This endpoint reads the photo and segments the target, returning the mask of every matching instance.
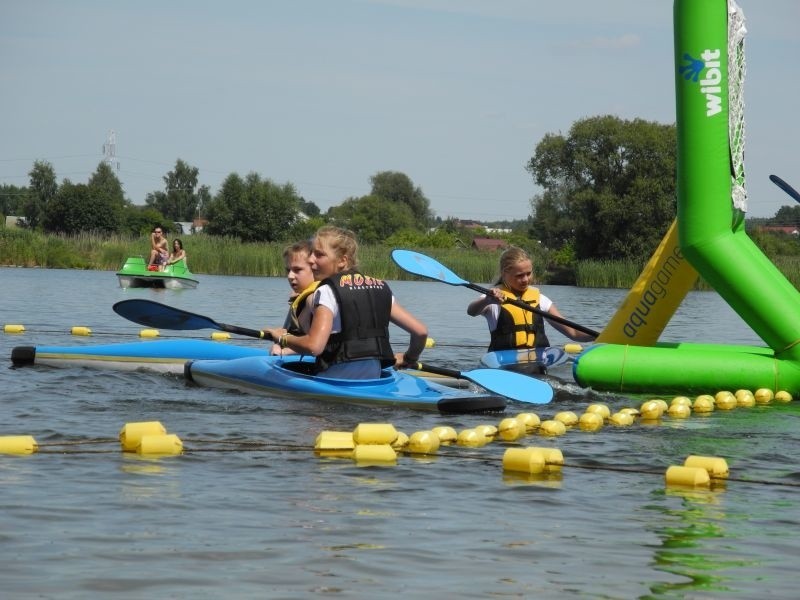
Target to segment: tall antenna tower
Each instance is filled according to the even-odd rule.
[[[103,146],[104,161],[113,169],[120,170],[120,164],[116,157],[116,136],[114,130],[110,130],[107,141]]]

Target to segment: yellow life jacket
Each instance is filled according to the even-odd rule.
[[[497,327],[491,333],[490,351],[520,348],[530,348],[541,347],[550,345],[544,330],[544,318],[539,314],[514,305],[505,301],[500,306]],[[540,291],[536,288],[528,287],[523,294],[518,296],[504,285],[500,287],[506,299],[518,300],[526,303],[535,308],[539,308]]]
[[[300,327],[299,317],[300,313],[306,308],[306,304],[308,299],[318,287],[320,282],[314,281],[292,300],[286,326],[287,332],[293,335],[302,335],[308,333]]]

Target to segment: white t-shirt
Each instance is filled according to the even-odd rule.
[[[500,304],[492,303],[485,307],[481,314],[486,318],[489,330],[493,331],[497,328],[498,320],[501,308]],[[548,312],[553,303],[551,299],[543,294],[540,293],[539,300],[539,304],[538,308],[545,312]],[[485,294],[482,298],[486,298]]]

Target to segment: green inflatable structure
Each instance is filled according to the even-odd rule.
[[[798,394],[800,385],[800,294],[745,233],[742,204],[745,199],[743,167],[736,151],[743,142],[743,120],[729,123],[730,110],[740,110],[739,100],[729,89],[729,77],[743,58],[743,43],[728,42],[739,33],[744,34],[743,18],[735,3],[724,0],[675,0],[674,9],[676,117],[678,140],[677,169],[679,245],[683,256],[760,337],[767,347],[693,343],[657,343],[647,346],[596,344],[577,357],[573,369],[575,380],[582,386],[601,390],[640,393],[712,393],[719,390],[768,388]]]

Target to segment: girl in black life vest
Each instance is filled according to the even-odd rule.
[[[264,329],[281,347],[290,349],[299,354],[309,354],[317,357],[317,371],[328,377],[351,379],[379,378],[381,368],[392,365],[402,368],[415,366],[427,340],[427,328],[395,300],[389,287],[384,281],[361,273],[357,263],[357,242],[352,231],[326,225],[318,230],[312,241],[311,267],[319,284],[311,299],[312,319],[308,332],[303,335],[293,335],[284,328]],[[390,345],[388,325],[392,322],[410,334],[409,348],[402,354],[394,354]]]
[[[550,345],[544,330],[544,319],[540,314],[506,303],[507,299],[517,299],[554,316],[563,318],[551,299],[540,293],[539,289],[530,285],[532,281],[532,262],[529,255],[522,249],[510,246],[500,257],[500,277],[490,294],[480,296],[468,305],[467,312],[470,316],[483,315],[486,319],[491,335],[489,351],[519,348],[536,348]],[[593,341],[592,336],[555,321],[549,323],[564,335],[575,341]]]

